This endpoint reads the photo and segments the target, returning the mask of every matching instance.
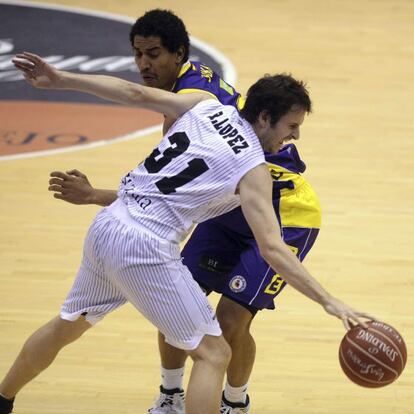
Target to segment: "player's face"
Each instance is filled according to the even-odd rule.
[[[163,46],[160,38],[153,36],[148,37],[134,36],[134,51],[136,64],[146,86],[167,90],[171,90],[181,69],[183,57],[183,52],[181,49],[177,52],[171,53]]]
[[[294,106],[288,113],[282,116],[279,120],[273,127],[269,127],[268,144],[264,149],[269,152],[273,153],[277,153],[281,148],[284,144],[291,140],[298,140],[300,136],[300,127],[304,120],[305,114],[306,116],[306,111],[302,108]]]

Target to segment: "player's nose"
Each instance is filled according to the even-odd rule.
[[[136,63],[140,72],[144,72],[150,69],[150,63],[148,59],[143,56],[136,59]]]
[[[298,127],[292,134],[292,139],[297,140],[299,140],[300,136],[300,131]]]

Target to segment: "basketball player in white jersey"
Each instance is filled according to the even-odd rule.
[[[276,130],[272,117],[272,76],[263,77],[250,88],[241,117],[235,108],[223,105],[201,94],[179,95],[106,76],[80,75],[57,70],[35,55],[25,52],[14,59],[15,66],[24,73],[29,84],[40,88],[77,90],[117,102],[150,109],[178,119],[151,154],[140,164],[122,179],[117,200],[99,213],[90,227],[85,243],[81,266],[73,287],[61,309],[60,315],[38,330],[29,338],[0,387],[3,403],[10,402],[10,409],[4,408],[1,414],[11,412],[12,402],[18,391],[51,363],[62,347],[74,341],[109,312],[129,301],[164,334],[168,343],[187,351],[194,361],[186,399],[186,414],[218,414],[223,378],[230,355],[230,350],[222,335],[214,313],[204,294],[180,259],[179,242],[185,238],[194,224],[224,213],[240,205],[258,243],[261,255],[292,286],[321,305],[329,313],[341,319],[348,330],[351,322],[365,324],[360,318],[370,316],[353,309],[329,294],[306,270],[282,240],[271,200],[272,181],[264,161],[263,149],[273,150],[284,142],[275,142]],[[290,115],[300,125],[306,113],[300,108],[292,108]]]

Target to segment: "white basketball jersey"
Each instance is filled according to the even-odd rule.
[[[224,106],[215,100],[207,100],[200,103],[179,118],[169,130],[158,146],[138,167],[131,171],[122,179],[118,195],[126,205],[131,216],[142,226],[159,237],[176,242],[182,241],[187,235],[194,223],[198,223],[227,212],[240,205],[239,196],[235,194],[236,188],[242,177],[250,170],[265,161],[261,145],[250,124],[241,117],[233,106]]]

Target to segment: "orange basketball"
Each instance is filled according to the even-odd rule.
[[[369,327],[366,329],[359,325],[355,326],[349,331],[345,335],[341,342],[339,350],[339,358],[341,367],[350,380],[361,386],[373,388],[381,387],[389,384],[395,381],[402,372],[405,366],[407,358],[407,350],[403,339],[396,329],[382,322],[371,321],[367,323]]]

